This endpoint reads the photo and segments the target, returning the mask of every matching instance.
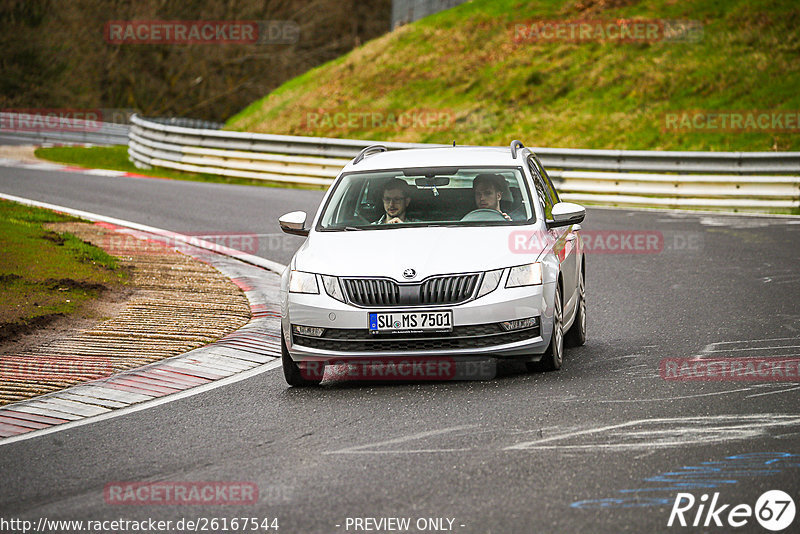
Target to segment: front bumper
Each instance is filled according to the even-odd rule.
[[[423,309],[448,309],[453,311],[454,332],[443,334],[371,335],[368,329],[368,313],[378,311],[394,311],[420,308],[362,308],[343,303],[332,298],[323,292],[317,295],[283,293],[282,327],[287,348],[292,359],[297,362],[332,362],[345,358],[349,360],[401,356],[445,356],[457,358],[484,357],[534,359],[545,351],[549,343],[552,330],[552,295],[554,288],[552,284],[509,289],[503,287],[504,279],[499,288],[483,297],[455,306],[428,306]],[[509,331],[501,330],[499,322],[538,317],[538,327]],[[325,332],[321,337],[303,336],[291,332],[291,325],[299,325],[324,328]]]

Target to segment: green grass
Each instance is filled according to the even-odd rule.
[[[128,159],[127,146],[113,146],[109,147],[63,147],[39,148],[35,150],[35,155],[40,158],[56,162],[88,168],[106,169],[127,172],[159,178],[243,185],[255,185],[273,187],[287,187],[307,189],[320,189],[320,187],[252,179],[229,177],[216,175],[192,173],[159,168],[147,169],[140,169],[134,166]]]
[[[0,200],[0,303],[0,339],[21,331],[51,317],[73,313],[84,303],[99,296],[104,290],[125,282],[129,274],[118,266],[116,259],[99,248],[84,242],[70,233],[58,234],[44,228],[44,224],[54,222],[77,221],[78,219],[49,211]]]
[[[665,128],[664,113],[691,110],[748,111],[800,111],[800,5],[794,0],[673,0],[593,2],[584,0],[544,0],[532,3],[515,0],[475,0],[401,28],[361,46],[350,53],[291,80],[231,118],[226,126],[232,130],[284,134],[399,141],[502,145],[519,138],[529,146],[673,150],[724,150],[741,151],[800,150],[800,133],[741,132],[723,133],[669,131]],[[695,19],[703,24],[703,38],[698,42],[604,43],[532,42],[514,43],[514,24],[532,20],[622,19]],[[439,111],[446,115],[445,127],[398,127],[390,124],[355,121],[351,124],[309,120],[313,113],[355,112],[358,118],[373,112],[385,117],[415,110]]]

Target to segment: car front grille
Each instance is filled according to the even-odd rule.
[[[359,278],[357,279],[342,279],[342,284],[345,292],[350,302],[362,306],[392,306],[399,305],[400,301],[400,287],[395,281],[388,279],[376,279]]]
[[[430,278],[422,282],[420,286],[420,304],[454,304],[462,302],[471,297],[475,290],[480,276],[479,274],[463,274]]]
[[[345,352],[371,352],[386,351],[397,352],[431,350],[486,348],[533,338],[540,335],[539,326],[508,332],[502,329],[498,323],[489,324],[455,327],[452,332],[446,333],[397,334],[381,335],[372,334],[366,329],[327,329],[321,338],[293,334],[293,341],[298,345],[316,349]]]
[[[451,305],[461,303],[473,297],[482,274],[476,273],[463,274],[438,276],[429,278],[419,283],[401,284],[386,278],[341,278],[342,286],[349,302],[358,306],[379,306],[383,307],[425,305]]]

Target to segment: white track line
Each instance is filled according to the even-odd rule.
[[[103,421],[147,409],[202,393],[250,378],[277,368],[281,367],[281,360],[277,359],[273,361],[243,372],[186,390],[148,401],[141,402],[124,408],[115,409],[108,413],[56,425],[45,429],[37,430],[0,440],[0,447],[13,443],[85,425]]]
[[[430,431],[426,431],[377,442],[356,446],[349,447],[334,451],[326,452],[323,454],[366,453],[406,452],[432,452],[429,450],[421,451],[417,450],[413,451],[370,451],[365,449],[390,445],[395,445],[406,442],[439,435],[451,432],[474,428],[478,425],[464,425]],[[470,450],[468,449],[447,449],[448,452],[457,451]],[[440,452],[436,449],[435,452]]]

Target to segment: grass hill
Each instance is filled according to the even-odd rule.
[[[283,134],[403,141],[504,145],[517,137],[532,146],[680,150],[800,150],[800,31],[800,4],[795,0],[516,0],[474,0],[393,31],[288,82],[228,120],[228,129]],[[515,39],[516,25],[539,21],[611,21],[621,19],[690,19],[703,28],[700,40],[632,42]],[[665,114],[693,110],[794,112],[794,132],[742,131],[725,132],[667,128]]]

